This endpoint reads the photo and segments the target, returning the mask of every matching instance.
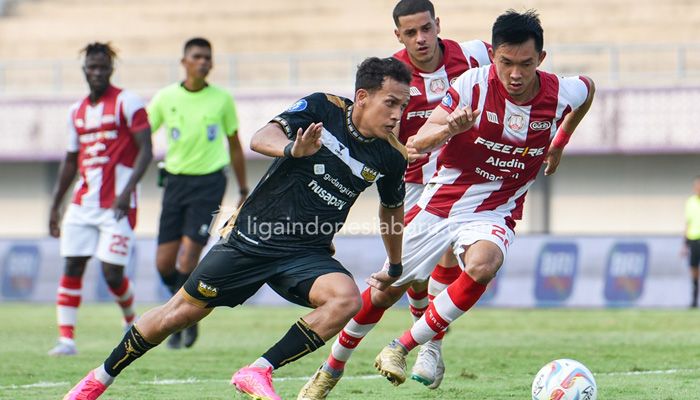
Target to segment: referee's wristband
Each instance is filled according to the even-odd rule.
[[[284,156],[290,158],[294,158],[292,154],[292,149],[294,142],[289,142],[284,148],[283,152]]]
[[[389,263],[388,269],[387,270],[387,274],[391,277],[393,278],[401,276],[403,271],[403,267],[401,263]]]

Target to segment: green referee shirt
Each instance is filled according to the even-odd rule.
[[[150,123],[153,133],[164,123],[167,134],[167,150],[165,160],[165,169],[171,174],[204,175],[221,169],[231,161],[225,138],[238,130],[238,120],[233,99],[229,93],[221,88],[209,85],[197,92],[189,92],[179,82],[161,89],[153,98],[147,108]]]
[[[700,197],[696,195],[692,195],[686,202],[685,211],[685,216],[687,225],[686,238],[690,240],[700,240]]]

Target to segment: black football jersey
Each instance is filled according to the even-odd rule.
[[[322,93],[315,93],[299,100],[272,120],[281,126],[291,140],[295,140],[298,129],[306,130],[311,123],[323,122],[322,147],[314,155],[303,158],[277,158],[245,202],[238,214],[234,228],[229,238],[230,243],[250,253],[271,256],[304,250],[328,250],[335,234],[343,225],[350,209],[362,191],[376,182],[382,206],[389,208],[402,207],[405,191],[403,179],[407,163],[405,150],[393,136],[389,138],[391,142],[380,139],[364,137],[353,125],[351,119],[353,104],[349,99]]]

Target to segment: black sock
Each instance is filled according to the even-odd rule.
[[[173,294],[180,288],[177,286],[179,275],[180,273],[176,270],[167,275],[167,276],[162,273],[160,273],[161,280],[171,293],[172,294]]]
[[[147,351],[156,346],[156,344],[152,344],[146,341],[136,328],[136,326],[132,326],[120,343],[112,352],[108,358],[104,361],[105,370],[110,376],[115,377],[132,362],[143,355]]]
[[[262,356],[273,365],[274,369],[278,368],[296,360],[316,350],[325,344],[324,340],[310,328],[308,324],[300,318],[288,331],[282,339],[269,349]]]
[[[692,298],[692,302],[693,304],[697,304],[698,298],[698,279],[693,279],[692,282],[693,287]]]

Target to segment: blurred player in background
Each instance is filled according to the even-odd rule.
[[[434,299],[422,317],[410,329],[382,350],[375,360],[377,369],[396,386],[406,380],[406,355],[415,347],[426,342],[447,328],[450,323],[470,309],[479,299],[501,266],[514,237],[515,221],[521,218],[524,200],[542,165],[546,163],[545,175],[553,174],[559,165],[564,147],[590,107],[594,94],[593,81],[583,76],[563,78],[537,69],[546,56],[543,46],[543,31],[537,14],[531,10],[521,14],[510,10],[497,18],[492,29],[492,65],[469,70],[459,77],[409,145],[409,151],[422,153],[446,144],[439,156],[437,173],[430,181],[409,220],[404,238],[404,274],[394,285],[399,286],[416,279],[425,279],[432,269],[431,261],[444,252],[443,241],[450,244],[463,269],[458,279]]]
[[[246,179],[244,156],[238,134],[239,124],[233,99],[226,90],[210,84],[205,80],[213,66],[211,43],[204,38],[192,38],[185,43],[183,57],[181,61],[186,73],[186,80],[166,87],[158,92],[148,106],[149,119],[154,133],[161,125],[165,125],[168,146],[166,155],[163,182],[165,189],[163,195],[158,237],[156,265],[163,282],[173,295],[183,285],[198,262],[202,251],[208,240],[210,224],[223,199],[227,183],[224,168],[230,163],[237,179],[240,195],[239,206],[249,194]],[[175,332],[168,341],[169,348],[192,347],[199,332],[196,323],[183,332]]]
[[[427,0],[402,0],[396,4],[393,13],[396,37],[405,48],[392,56],[405,63],[413,73],[410,91],[411,99],[402,116],[399,134],[400,142],[405,143],[417,132],[446,93],[452,81],[468,69],[489,64],[488,45],[478,39],[461,43],[446,39],[439,39],[440,20],[436,17],[433,4]],[[302,390],[299,399],[323,399],[339,380],[352,353],[361,340],[377,323],[385,310],[396,302],[382,292],[368,288],[367,297],[371,299],[349,323],[335,341],[328,359]],[[416,321],[428,307],[429,300],[438,294],[458,277],[460,272],[455,257],[447,251],[444,257],[437,263],[429,281],[415,282],[408,289],[410,310]],[[416,204],[425,186],[435,172],[439,149],[430,153],[418,155],[409,164],[405,175],[406,191],[404,210],[408,213]],[[442,333],[422,347],[413,369],[414,378],[434,389],[440,386],[444,372],[444,365],[441,354]],[[406,288],[393,288],[401,296]]]
[[[315,93],[300,100],[255,133],[250,147],[259,153],[276,158],[264,177],[227,227],[228,235],[208,252],[185,284],[167,303],[144,314],[128,332],[101,366],[91,371],[65,396],[65,400],[98,398],[125,367],[162,341],[171,333],[195,323],[208,315],[217,306],[234,307],[244,302],[266,283],[288,301],[315,309],[294,323],[283,338],[250,365],[238,370],[231,381],[238,390],[256,399],[280,400],[272,385],[272,371],[314,351],[335,335],[361,307],[362,300],[352,275],[332,256],[332,239],[346,220],[349,210],[361,192],[376,182],[381,202],[379,214],[382,225],[382,236],[389,262],[386,267],[369,278],[368,283],[382,289],[394,282],[401,273],[401,240],[403,228],[404,173],[407,163],[405,149],[393,135],[409,98],[410,73],[405,65],[393,58],[368,58],[360,65],[357,71],[355,101],[324,93]]]
[[[689,263],[691,275],[692,290],[690,308],[698,308],[698,286],[700,259],[700,175],[693,180],[693,188],[694,194],[687,199],[685,206],[685,217],[686,221],[685,238],[684,254],[689,256]]]
[[[60,238],[60,252],[67,261],[59,284],[57,300],[57,317],[60,336],[57,345],[49,351],[49,355],[57,356],[77,354],[74,331],[77,320],[77,311],[81,301],[82,278],[89,258],[94,255],[101,261],[103,274],[109,289],[122,309],[125,327],[133,323],[135,316],[133,308],[134,295],[128,278],[124,272],[134,245],[134,228],[136,223],[137,199],[136,187],[152,158],[151,132],[143,101],[131,92],[112,86],[110,80],[116,55],[110,44],[94,42],[86,46],[83,71],[91,93],[87,97],[71,106],[69,114],[69,139],[65,159],[60,168],[50,211],[49,230],[51,236]],[[59,225],[62,201],[77,172],[79,179],[74,189],[73,199]]]

